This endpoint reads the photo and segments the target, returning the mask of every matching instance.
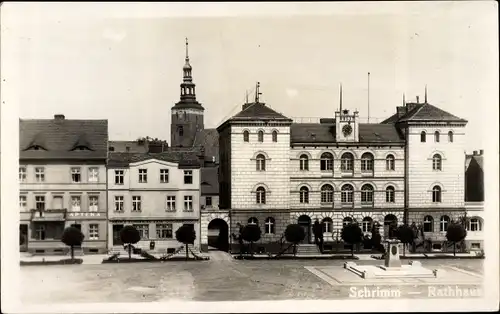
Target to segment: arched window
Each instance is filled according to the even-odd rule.
[[[440,222],[440,231],[442,232],[446,232],[450,221],[450,218],[447,216],[445,215],[441,217]]]
[[[309,203],[309,189],[306,187],[304,186],[300,188],[300,193],[299,191],[300,197],[300,203]]]
[[[420,135],[420,138],[421,142],[426,142],[426,132],[424,131],[422,131]]]
[[[341,202],[343,205],[352,204],[353,202],[353,194],[354,190],[353,186],[349,184],[345,184],[341,189]]]
[[[424,217],[423,227],[423,231],[426,232],[433,232],[434,226],[434,222],[433,217],[428,215]]]
[[[361,170],[365,172],[373,172],[374,168],[374,158],[372,154],[370,153],[364,153],[361,157]]]
[[[347,152],[343,154],[341,158],[341,170],[344,172],[353,172],[354,164],[354,156],[350,153]]]
[[[448,140],[449,142],[453,142],[453,133],[454,132],[450,131],[448,133]]]
[[[475,217],[474,217],[470,219],[468,224],[467,226],[467,230],[470,231],[481,231],[482,229],[481,221],[479,218]]]
[[[258,225],[258,219],[254,217],[250,217],[248,220],[248,224],[254,225]]]
[[[184,134],[183,126],[178,126],[178,133],[181,138]]]
[[[262,154],[258,154],[256,158],[256,170],[259,171],[265,171],[266,169],[266,160],[264,155]]]
[[[362,221],[362,231],[365,232],[371,232],[371,228],[373,221],[371,217],[364,217]]]
[[[267,217],[265,221],[265,234],[275,234],[275,219],[271,217]]]
[[[391,171],[395,170],[395,157],[391,154],[386,157],[386,170]]]
[[[243,138],[244,142],[249,142],[249,132],[245,130],[243,133]]]
[[[345,217],[343,220],[343,226],[347,225],[353,222],[353,219],[350,217]]]
[[[434,154],[432,160],[432,169],[434,170],[438,170],[438,171],[442,170],[442,157],[438,154]]]
[[[373,204],[373,193],[374,191],[373,186],[370,185],[370,184],[366,184],[362,186],[361,191],[361,202],[365,204]]]
[[[300,170],[305,171],[309,170],[308,156],[306,154],[302,154],[300,157]]]
[[[258,140],[259,142],[263,142],[264,140],[264,133],[263,131],[259,131],[258,134]]]
[[[272,134],[272,140],[273,142],[277,142],[278,134],[278,132],[277,131],[273,131]]]
[[[435,203],[440,203],[441,201],[441,194],[442,192],[440,187],[436,185],[436,186],[433,187],[432,192],[432,202]]]
[[[256,191],[256,203],[259,204],[265,204],[266,202],[266,191],[264,187],[258,187]]]
[[[436,143],[440,142],[440,135],[439,131],[435,131],[434,136],[434,140]]]
[[[330,184],[326,184],[321,187],[321,203],[333,203],[333,195],[334,191],[333,186],[330,185]]]
[[[395,201],[395,188],[392,186],[388,186],[386,189],[386,202],[389,203],[394,203]]]
[[[322,221],[323,228],[323,232],[326,233],[332,233],[333,231],[333,222],[331,218],[329,217],[325,217]]]
[[[326,152],[322,154],[320,158],[320,170],[323,171],[329,171],[333,170],[333,155],[330,153]]]

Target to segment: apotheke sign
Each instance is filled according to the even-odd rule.
[[[70,212],[69,215],[69,217],[99,217],[101,216],[100,213],[88,212]]]

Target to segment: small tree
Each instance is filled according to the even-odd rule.
[[[181,242],[182,243],[186,246],[186,260],[190,259],[189,258],[188,251],[188,246],[189,244],[193,244],[196,239],[196,233],[193,226],[185,224],[183,225],[177,229],[176,233],[175,233],[177,241]]]
[[[296,255],[296,250],[297,244],[304,240],[306,235],[305,232],[304,228],[298,224],[291,224],[286,227],[285,232],[285,238],[288,242],[293,243],[294,246],[293,251],[295,257]]]
[[[250,242],[250,252],[253,257],[253,242],[256,242],[260,240],[261,236],[261,230],[259,226],[255,224],[248,224],[243,228],[242,233],[241,235],[243,240]]]
[[[63,232],[61,240],[64,244],[70,247],[71,254],[71,258],[73,261],[74,257],[74,246],[79,246],[82,244],[84,237],[83,233],[78,228],[72,227],[67,227]]]
[[[454,257],[456,254],[456,243],[460,242],[466,238],[467,232],[463,225],[455,223],[453,223],[448,226],[446,233],[446,236],[447,240],[453,243],[453,245]]]
[[[358,243],[362,241],[363,233],[361,229],[357,223],[351,223],[344,225],[344,226],[341,232],[341,237],[343,240],[351,245],[351,255],[354,256],[354,246]]]
[[[412,243],[413,243],[414,239],[414,230],[409,226],[405,224],[406,225],[401,225],[397,230],[397,237],[403,244],[403,256],[405,256],[405,248],[407,244]]]
[[[131,259],[132,248],[132,244],[135,244],[139,242],[141,238],[139,232],[135,227],[131,225],[126,225],[120,232],[120,238],[122,242],[128,244],[128,248],[129,260]]]

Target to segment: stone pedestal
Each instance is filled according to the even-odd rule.
[[[387,249],[385,258],[385,262],[384,266],[387,268],[401,268],[401,262],[399,257],[400,255],[399,245],[400,241],[398,240],[390,239],[386,241],[387,245]]]

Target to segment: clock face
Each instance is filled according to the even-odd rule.
[[[345,137],[346,136],[347,136],[351,134],[352,133],[352,129],[351,125],[344,125],[342,129],[342,131]]]

